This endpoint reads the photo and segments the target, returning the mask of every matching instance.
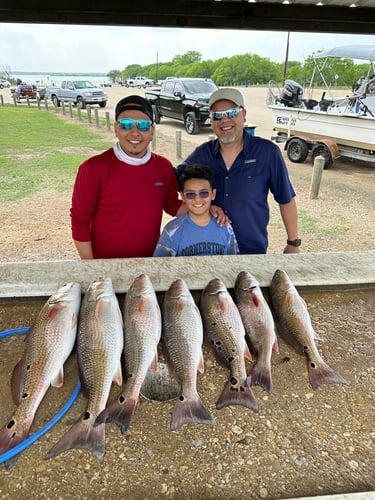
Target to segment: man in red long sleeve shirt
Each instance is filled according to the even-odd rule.
[[[151,152],[150,147],[154,132],[153,113],[151,104],[144,98],[134,95],[123,99],[117,104],[115,112],[116,122],[114,126],[115,134],[118,140],[114,147],[83,162],[79,168],[74,187],[72,198],[71,216],[72,236],[81,259],[106,258],[141,257],[152,256],[159,238],[163,210],[173,216],[183,213],[182,203],[178,198],[178,183],[175,171],[170,161],[164,157]]]

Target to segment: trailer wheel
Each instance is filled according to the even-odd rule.
[[[307,157],[308,153],[308,144],[303,139],[297,138],[291,138],[288,143],[286,150],[289,160],[296,163],[301,163],[305,161]]]
[[[328,168],[332,165],[333,161],[331,152],[327,145],[322,143],[320,143],[315,145],[312,149],[311,154],[311,160],[312,164],[314,164],[315,158],[318,156],[323,156],[324,160],[324,169]]]
[[[156,105],[152,105],[154,121],[157,124],[161,123],[160,122],[160,114]]]

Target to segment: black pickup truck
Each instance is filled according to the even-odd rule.
[[[208,102],[211,95],[218,88],[212,80],[200,78],[167,78],[162,84],[161,89],[150,89],[145,92],[145,96],[153,105],[155,123],[160,123],[161,116],[176,119],[184,122],[185,128],[188,134],[197,134],[201,126],[209,126],[210,122],[208,106]]]

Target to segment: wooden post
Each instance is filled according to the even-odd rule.
[[[14,106],[17,106],[17,96],[13,94],[13,98]]]
[[[2,93],[0,96],[1,105],[4,106],[4,99]]]
[[[314,159],[313,172],[311,182],[310,195],[310,199],[317,199],[318,197],[324,165],[325,160],[323,156],[319,155]]]
[[[176,131],[176,154],[177,158],[182,158],[182,149],[181,138],[182,134],[181,131]]]
[[[81,112],[81,107],[80,103],[78,103],[77,108],[77,113],[79,121],[82,121]]]
[[[37,104],[38,110],[41,110],[41,102],[39,97],[37,97]]]
[[[69,109],[70,118],[73,118],[73,115],[72,102],[70,102],[68,103]]]
[[[45,110],[48,111],[49,110],[48,101],[47,99],[44,100],[45,106]]]
[[[100,127],[99,118],[98,112],[98,108],[95,108],[94,110],[95,118],[95,122],[97,127]]]
[[[110,115],[111,114],[107,111],[106,113],[105,111],[106,126],[109,132],[111,130]]]
[[[66,109],[65,102],[63,99],[61,103],[62,108],[62,112],[64,116],[66,113]]]
[[[30,99],[28,95],[26,98],[28,107],[30,108]]]
[[[87,111],[88,121],[91,125],[92,121],[91,110],[91,106],[89,105],[87,105]]]

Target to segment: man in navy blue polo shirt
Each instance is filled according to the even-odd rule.
[[[218,138],[205,143],[195,149],[177,169],[180,176],[187,165],[197,163],[210,166],[214,171],[217,190],[215,205],[219,206],[230,219],[235,233],[241,254],[266,254],[268,246],[268,235],[267,228],[270,217],[268,199],[269,191],[279,205],[281,215],[286,231],[286,245],[283,253],[298,253],[301,242],[298,235],[298,220],[294,189],[290,181],[286,165],[279,148],[272,141],[251,135],[244,130],[246,115],[243,97],[239,90],[231,88],[221,88],[213,93],[209,101],[212,128]]]

